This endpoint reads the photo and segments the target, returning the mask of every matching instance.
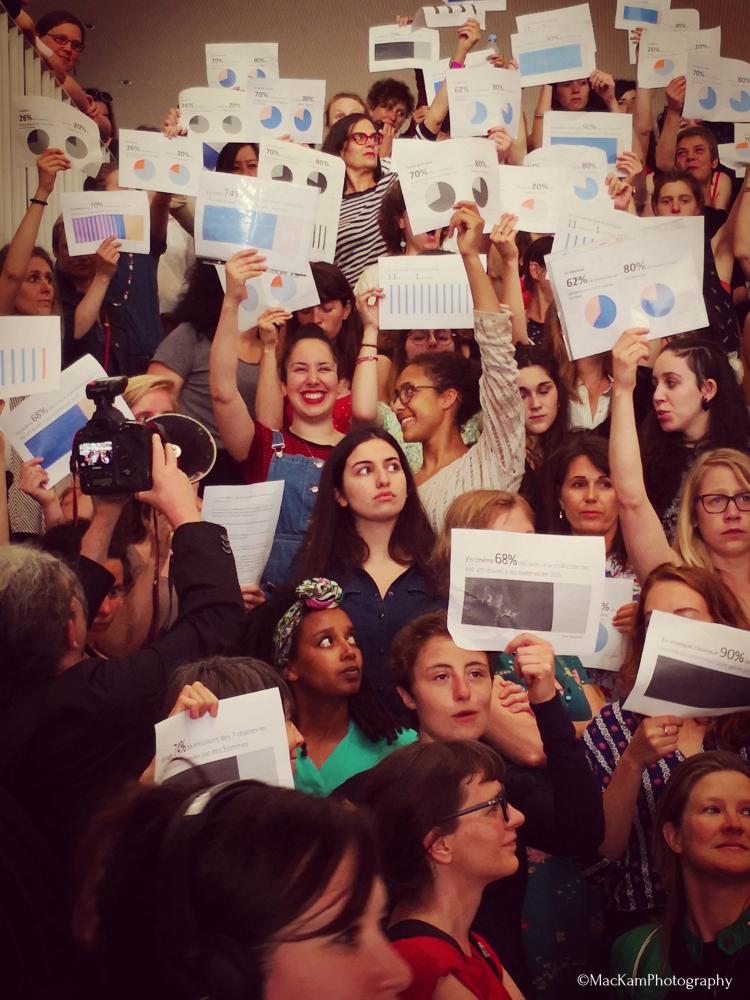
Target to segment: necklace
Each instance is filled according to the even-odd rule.
[[[128,300],[133,279],[134,267],[134,255],[130,253],[127,255],[129,260],[127,281],[122,300],[118,302],[116,301],[109,301],[108,304],[115,308],[119,308],[125,305]]]

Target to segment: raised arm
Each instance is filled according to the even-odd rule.
[[[530,151],[541,147],[543,143],[543,123],[544,115],[547,111],[551,110],[553,89],[551,85],[547,84],[540,87],[534,114],[534,118],[531,133],[528,137],[527,143]]]
[[[37,159],[38,184],[34,195],[10,243],[0,278],[0,315],[9,315],[13,313],[17,293],[24,279],[33,253],[46,204],[54,188],[57,173],[70,168],[72,162],[60,149],[48,149]]]
[[[655,158],[656,166],[659,171],[671,171],[674,167],[677,138],[682,120],[682,113],[686,90],[686,79],[683,75],[670,80],[665,92],[667,104],[661,131],[656,143]]]
[[[649,349],[644,330],[632,329],[624,332],[613,349],[613,369],[614,383],[612,391],[610,440],[609,447],[610,467],[618,501],[620,523],[628,555],[639,579],[643,580],[653,568],[665,562],[676,562],[676,557],[668,542],[662,525],[646,493],[633,401],[637,366],[648,361]]]
[[[104,239],[98,249],[95,256],[95,274],[87,290],[75,310],[73,335],[76,340],[80,339],[86,335],[98,320],[103,302],[117,267],[120,255],[119,251],[120,243],[116,238],[111,236]]]
[[[379,302],[384,294],[381,288],[370,288],[357,297],[357,308],[363,323],[363,335],[351,385],[352,407],[352,422],[354,426],[371,424],[377,422],[377,407],[379,392],[378,368]]]
[[[741,267],[746,277],[750,280],[750,179],[746,179],[736,199],[738,205],[734,236],[734,256]]]
[[[284,398],[278,371],[277,360],[280,348],[279,343],[283,343],[287,322],[293,317],[291,313],[281,308],[272,308],[264,311],[258,319],[258,329],[262,348],[258,382],[255,401],[255,416],[258,422],[269,428],[282,429],[284,420]]]
[[[457,39],[451,62],[451,68],[463,67],[468,54],[481,38],[481,30],[476,19],[470,18],[457,29]],[[438,91],[424,118],[423,125],[430,132],[437,137],[447,116],[449,108],[447,89],[444,85]]]
[[[633,111],[633,149],[640,157],[644,163],[646,162],[651,135],[654,129],[653,98],[652,91],[648,89],[637,87],[635,103]]]
[[[8,508],[5,441],[2,429],[0,429],[0,545],[8,544],[10,539],[10,530]],[[0,412],[1,414],[5,404],[3,400],[0,400]]]
[[[750,221],[750,208],[747,204],[748,199],[742,196],[749,185],[746,179],[740,192],[733,205],[725,222],[711,240],[711,246],[719,279],[727,285],[731,283],[734,268],[736,239],[738,228],[744,226],[746,230]],[[746,233],[746,240],[750,236]]]
[[[482,244],[484,221],[481,217],[476,206],[471,202],[458,202],[448,228],[448,236],[457,235],[458,248],[464,264],[470,288],[474,309],[483,312],[501,312],[500,306],[491,280],[485,271],[480,258]]]
[[[529,343],[525,311],[519,273],[519,255],[516,241],[518,216],[505,212],[490,234],[490,250],[488,262],[488,275],[499,287],[499,296],[510,311],[513,343]]]
[[[239,340],[238,311],[240,304],[246,297],[245,281],[265,271],[264,258],[253,249],[237,252],[226,264],[226,289],[216,332],[212,343],[210,355],[210,389],[214,414],[221,437],[231,457],[242,462],[248,455],[255,431],[255,424],[239,391],[237,381]]]

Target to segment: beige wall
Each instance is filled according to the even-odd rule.
[[[327,79],[329,96],[339,90],[367,91],[371,79],[367,67],[367,30],[370,25],[388,23],[399,13],[412,13],[417,8],[396,0],[228,0],[44,0],[30,0],[33,16],[68,5],[85,22],[97,25],[89,34],[86,51],[80,62],[80,82],[110,91],[115,98],[120,127],[159,123],[181,88],[205,85],[204,42],[247,41],[279,41],[282,76]],[[700,10],[702,27],[723,26],[722,55],[750,60],[750,3],[746,0],[673,0],[673,7],[694,7]],[[613,29],[616,0],[590,0],[598,47],[597,64],[617,76],[632,75],[633,67],[628,67],[626,33]],[[496,33],[502,50],[509,51],[509,34],[515,30],[515,15],[567,6],[575,0],[508,0],[508,12],[487,14],[487,31]],[[448,29],[442,31],[442,56],[448,56],[453,35]],[[130,87],[121,85],[123,78],[132,80]]]

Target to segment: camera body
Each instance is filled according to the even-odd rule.
[[[127,419],[113,404],[114,398],[123,392],[127,385],[127,378],[123,376],[95,380],[86,385],[86,396],[95,402],[96,410],[87,424],[76,432],[73,442],[71,460],[71,470],[78,475],[81,491],[89,495],[126,495],[152,488],[152,436],[156,428]]]

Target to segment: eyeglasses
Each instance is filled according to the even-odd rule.
[[[376,146],[380,146],[383,141],[383,136],[380,132],[376,131],[372,133],[354,132],[349,134],[348,138],[354,141],[354,143],[360,146],[364,146],[370,143]]]
[[[46,37],[50,38],[60,47],[68,46],[75,51],[79,53],[84,50],[84,43],[75,39],[71,39],[66,36],[49,32]]]
[[[446,330],[440,330],[438,331],[413,331],[408,334],[407,339],[413,344],[419,346],[425,345],[431,340],[435,340],[436,343],[441,344],[452,343],[455,336],[452,331]]]
[[[738,511],[746,512],[750,511],[750,492],[741,492],[731,496],[724,494],[706,494],[698,496],[704,510],[708,513],[717,514],[725,512],[730,502],[734,502]]]
[[[393,390],[391,405],[395,405],[398,400],[404,405],[408,405],[411,400],[417,391],[421,389],[431,389],[438,391],[437,387],[430,385],[416,385],[409,383],[405,383]]]
[[[440,824],[480,811],[487,809],[495,809],[499,804],[505,823],[510,822],[507,794],[504,788],[497,796],[484,802],[463,809],[454,814],[447,816],[440,820]]]

